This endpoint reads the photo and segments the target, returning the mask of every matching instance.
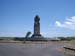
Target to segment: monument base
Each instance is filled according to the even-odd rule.
[[[41,34],[33,34],[31,38],[40,38],[41,36]]]
[[[33,34],[31,38],[32,41],[40,41],[44,39],[41,35],[42,34]]]

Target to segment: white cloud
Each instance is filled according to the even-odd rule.
[[[72,23],[70,22],[63,22],[68,25],[72,25]]]
[[[57,26],[61,26],[61,23],[58,21],[56,21]]]
[[[55,22],[56,26],[61,27],[67,28],[75,30],[75,16],[71,16],[73,17],[66,18],[66,19],[62,24],[60,21],[56,21],[56,24]]]

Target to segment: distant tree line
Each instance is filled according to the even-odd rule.
[[[75,40],[75,37],[58,37],[58,39],[63,40],[70,41],[71,40]]]

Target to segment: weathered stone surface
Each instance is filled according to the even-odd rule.
[[[40,19],[38,15],[36,15],[34,19],[34,34],[33,32],[32,39],[36,40],[34,39],[38,39],[42,38],[40,32],[40,21],[39,23]]]

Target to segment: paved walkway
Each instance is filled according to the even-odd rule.
[[[63,46],[62,44],[23,44],[15,43],[17,44],[13,43],[0,43],[0,56],[64,56],[64,54],[57,49],[64,47]]]

